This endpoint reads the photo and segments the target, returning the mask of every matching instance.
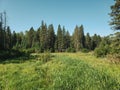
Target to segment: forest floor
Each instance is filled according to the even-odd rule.
[[[97,58],[91,53],[83,53],[80,52],[76,53],[53,53],[49,55],[46,56],[45,54],[32,54],[33,57],[28,60],[25,60],[21,58],[13,60],[7,61],[0,63],[0,90],[120,90],[120,64],[115,64],[111,63],[105,58]]]

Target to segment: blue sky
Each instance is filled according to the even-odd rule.
[[[82,24],[84,27],[84,31],[85,33],[89,32],[92,36],[95,32],[96,33],[103,36],[108,35],[112,33],[114,33],[110,26],[109,25],[110,18],[108,14],[109,13],[111,12],[110,7],[110,6],[114,4],[114,0],[0,0],[0,12],[2,12],[5,10],[7,13],[7,23],[10,27],[12,31],[14,30],[17,32],[28,30],[33,26],[35,30],[36,29],[41,25],[41,21],[44,20],[47,24],[48,25],[52,23],[54,26],[56,32],[57,30],[58,24],[61,24],[61,26],[65,26],[66,30],[69,30],[70,33],[73,33],[74,29],[76,25],[80,26]]]

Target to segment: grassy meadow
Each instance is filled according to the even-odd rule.
[[[28,60],[24,60],[24,58],[19,58],[14,60],[6,61],[0,63],[0,90],[120,90],[120,64],[113,64],[109,62],[106,58],[97,58],[91,53],[82,53],[78,52],[80,53],[56,53],[48,54],[50,53],[44,54],[32,54],[32,57]]]

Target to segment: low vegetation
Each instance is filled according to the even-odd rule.
[[[120,88],[120,69],[119,71],[120,65],[113,64],[109,63],[104,57],[105,60],[99,58],[94,57],[92,53],[56,53],[52,54],[48,53],[44,54],[32,54],[32,58],[26,61],[17,63],[9,63],[5,62],[3,65],[1,62],[0,67],[0,90],[119,90]]]

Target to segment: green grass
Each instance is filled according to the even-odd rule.
[[[48,53],[46,59],[46,54],[36,55],[32,55],[35,57],[30,59],[32,60],[22,60],[22,62],[15,62],[18,60],[12,60],[11,59],[12,63],[6,61],[5,63],[1,63],[0,66],[0,90],[120,90],[120,65],[118,64],[119,65],[109,63],[105,58],[96,58],[91,54],[93,53],[53,53],[51,57],[48,57],[49,55]],[[48,61],[47,57],[48,58],[50,59]]]

